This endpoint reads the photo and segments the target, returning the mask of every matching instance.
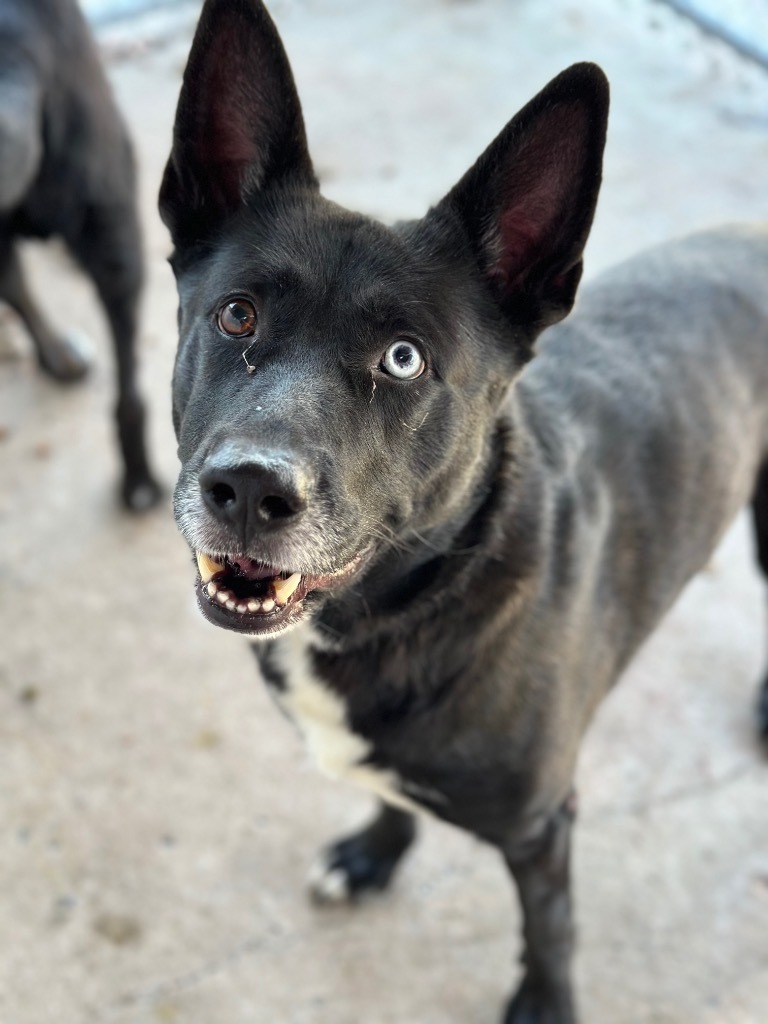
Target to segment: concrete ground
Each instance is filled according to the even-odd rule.
[[[314,774],[294,733],[266,698],[245,642],[205,624],[193,606],[191,565],[166,505],[143,519],[128,519],[115,505],[116,462],[111,433],[112,373],[104,326],[88,287],[55,246],[27,253],[36,292],[59,322],[80,326],[99,342],[99,365],[83,386],[60,389],[38,376],[26,340],[8,316],[0,326],[0,527],[5,563],[0,584],[0,1022],[6,1024],[493,1024],[516,975],[518,911],[496,854],[464,835],[430,821],[390,895],[350,911],[319,911],[305,900],[302,882],[316,846],[368,814],[368,798]],[[279,0],[272,8],[294,62],[317,168],[331,197],[385,218],[418,214],[450,186],[520,105],[567,63],[588,57],[602,63],[614,85],[604,196],[588,253],[588,274],[654,241],[717,221],[768,218],[768,80],[646,0],[515,0],[395,0],[363,6],[350,0]],[[745,520],[740,520],[602,709],[585,745],[579,776],[583,812],[574,854],[580,937],[576,969],[583,1019],[590,1024],[763,1024],[768,1018],[768,767],[753,738],[752,706],[764,656],[762,598]],[[193,8],[116,29],[102,39],[117,93],[133,128],[140,157],[149,277],[142,329],[143,378],[152,409],[152,445],[158,468],[170,490],[176,467],[169,412],[169,383],[175,340],[175,295],[155,199],[194,12]]]

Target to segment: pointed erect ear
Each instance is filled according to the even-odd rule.
[[[301,109],[289,63],[276,29],[260,0],[205,0],[185,72],[176,115],[172,149],[160,191],[160,212],[176,243],[200,239],[257,191],[290,180],[316,189],[317,185],[308,151]]]
[[[608,82],[596,64],[576,64],[559,75],[519,112],[436,209],[437,215],[448,213],[462,221],[477,260],[505,314],[514,321],[540,329],[566,315],[571,309],[582,270],[582,252],[591,226],[599,190],[608,111]]]

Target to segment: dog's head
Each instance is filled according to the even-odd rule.
[[[219,625],[262,637],[282,631],[356,577],[403,565],[416,541],[435,547],[470,515],[484,481],[500,403],[542,328],[566,315],[574,299],[599,187],[607,111],[607,83],[595,65],[575,65],[555,79],[512,120],[464,177],[422,220],[388,227],[339,207],[321,197],[308,152],[301,111],[290,69],[274,25],[258,0],[206,0],[185,74],[170,157],[161,190],[161,213],[172,234],[180,303],[180,340],[173,385],[173,408],[182,468],[175,495],[176,520],[199,560],[198,592],[203,613]]]

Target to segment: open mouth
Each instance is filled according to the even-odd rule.
[[[254,635],[266,635],[278,632],[299,621],[305,612],[304,599],[318,591],[330,590],[348,581],[360,568],[364,559],[360,554],[337,571],[323,575],[311,575],[270,566],[245,556],[231,554],[214,556],[198,551],[196,556],[199,575],[196,590],[201,609],[210,621],[222,627]]]

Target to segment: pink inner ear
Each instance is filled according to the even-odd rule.
[[[521,284],[527,269],[535,259],[535,255],[540,243],[540,225],[535,219],[525,216],[525,212],[517,207],[502,213],[497,225],[498,234],[491,247],[496,250],[495,257],[489,269],[489,275],[506,291],[512,289]]]
[[[202,166],[210,168],[212,187],[230,203],[239,203],[246,179],[258,178],[263,171],[267,148],[274,142],[283,108],[272,92],[274,80],[280,76],[279,59],[261,33],[235,9],[228,10],[222,6],[214,33],[208,40],[198,86],[200,98],[195,140],[198,160]]]
[[[580,144],[581,132],[575,131],[574,119],[584,120],[584,113],[572,104],[563,104],[547,111],[533,132],[513,155],[509,166],[503,176],[503,190],[502,207],[497,217],[490,240],[491,262],[487,272],[505,291],[522,286],[528,273],[539,260],[556,251],[562,234],[571,217],[570,203],[576,201],[583,171],[584,153]]]
[[[204,145],[208,161],[218,163],[250,163],[257,157],[250,127],[243,123],[242,115],[237,109],[235,104],[226,97],[221,98],[214,96],[211,114],[210,131],[205,140]]]
[[[239,202],[243,183],[249,169],[257,160],[259,155],[254,142],[258,127],[259,116],[246,101],[245,96],[239,97],[236,75],[240,68],[230,69],[215,60],[208,84],[208,106],[203,127],[198,140],[199,158],[203,166],[215,167],[216,187],[231,202]]]

